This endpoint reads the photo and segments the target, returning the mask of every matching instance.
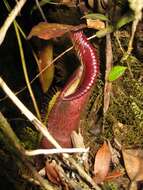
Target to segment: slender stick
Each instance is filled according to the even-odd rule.
[[[33,156],[42,154],[45,155],[52,154],[67,153],[72,153],[70,154],[75,153],[84,153],[89,151],[88,147],[87,149],[85,148],[63,148],[61,149],[42,149],[30,150],[26,150],[25,154],[28,156]]]
[[[42,9],[38,0],[35,0],[37,7],[38,8],[41,15],[44,21],[47,22],[47,20],[45,15]]]
[[[109,107],[110,100],[110,96],[112,85],[112,83],[108,81],[108,76],[110,71],[112,67],[113,56],[112,51],[112,47],[111,38],[110,34],[107,34],[106,37],[106,64],[105,79],[104,94],[104,104],[103,113],[105,114],[107,111]],[[108,24],[107,25],[108,27]]]
[[[39,119],[41,120],[40,112],[38,106],[33,92],[31,87],[29,78],[27,69],[25,59],[23,48],[21,39],[19,31],[17,26],[15,22],[14,21],[14,26],[18,42],[19,49],[20,53],[21,61],[24,74],[25,79],[27,86],[32,102],[38,118]]]
[[[4,40],[4,39],[6,35],[7,31],[12,23],[15,19],[16,17],[19,13],[22,8],[26,2],[26,0],[20,0],[19,3],[18,1],[16,5],[9,15],[5,21],[3,25],[0,29],[0,46]]]

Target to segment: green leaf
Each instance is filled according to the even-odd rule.
[[[127,24],[134,20],[134,15],[132,14],[127,14],[129,15],[125,15],[118,20],[115,27],[117,28],[115,29],[118,29]]]
[[[92,19],[94,20],[98,19],[104,21],[108,21],[109,20],[108,17],[102,14],[94,13],[90,13],[92,14],[88,14],[82,17],[83,18]]]
[[[111,82],[117,79],[122,76],[127,68],[128,67],[122,66],[114,66],[111,70],[108,77],[108,80]]]
[[[114,28],[111,26],[109,26],[101,30],[96,32],[96,37],[100,38],[105,36],[107,34],[113,32]]]

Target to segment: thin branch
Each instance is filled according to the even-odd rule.
[[[19,49],[20,53],[21,61],[24,74],[25,79],[29,93],[32,100],[32,102],[36,112],[38,118],[41,120],[41,118],[38,106],[33,92],[31,87],[30,82],[28,75],[28,72],[26,67],[25,58],[23,50],[22,43],[19,31],[17,26],[15,22],[14,21],[14,26],[18,42]]]
[[[132,24],[132,32],[131,37],[129,41],[127,53],[129,56],[131,53],[133,48],[132,45],[133,47],[133,42],[136,30],[139,20],[137,20],[135,19]]]
[[[108,76],[110,71],[112,67],[113,56],[112,51],[111,37],[110,34],[107,34],[106,37],[106,64],[105,79],[104,94],[104,104],[103,113],[105,114],[107,111],[109,107],[110,100],[110,96],[112,85],[112,83],[108,81]]]
[[[118,33],[119,35],[119,31],[115,31],[117,32],[114,32],[114,35],[118,44],[119,47],[123,55],[125,52],[125,51],[122,46],[120,41],[119,37]]]
[[[35,0],[37,7],[38,8],[41,15],[44,21],[47,22],[47,20],[45,15],[42,9],[38,0]]]
[[[33,151],[26,150],[25,154],[28,156],[32,156],[44,154],[43,155],[53,154],[66,153],[71,153],[69,154],[76,153],[84,153],[89,151],[88,147],[87,149],[85,148],[63,148],[61,149],[43,149],[31,150]]]
[[[19,13],[22,8],[26,2],[26,0],[20,0],[19,3],[18,1],[16,5],[9,15],[5,21],[3,25],[0,29],[0,45],[2,44],[6,35],[7,31],[12,23],[15,19],[16,17]]]

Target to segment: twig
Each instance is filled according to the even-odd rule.
[[[88,147],[87,149],[85,148],[64,148],[60,149],[44,149],[30,150],[32,151],[26,150],[25,154],[28,156],[33,156],[42,154],[45,155],[52,154],[67,153],[72,153],[70,154],[75,153],[84,153],[89,151]]]
[[[45,126],[27,109],[24,105],[14,94],[6,84],[0,76],[0,86],[3,90],[14,103],[20,110],[31,122],[42,134],[44,136],[57,148],[62,149],[62,148],[50,134]],[[92,179],[82,168],[74,159],[70,158],[68,154],[63,154],[63,158],[66,163],[67,163],[67,161],[74,166],[81,176],[87,181],[97,190],[101,190],[100,188]]]
[[[77,162],[78,161],[76,161],[72,158],[71,158],[67,160],[64,159],[66,164],[68,160],[70,163],[70,165],[74,166],[78,172],[79,172],[82,177],[83,178],[87,180],[85,181],[87,181],[97,190],[101,190],[101,189],[93,180],[80,166]]]
[[[132,32],[130,40],[128,46],[127,55],[130,55],[132,51],[133,47],[132,46],[135,34],[136,30],[139,20],[135,19],[132,24]]]
[[[137,27],[137,26],[139,22],[142,18],[143,2],[142,0],[134,0],[136,1],[127,0],[129,1],[129,5],[130,7],[134,12],[134,18],[135,18],[132,24],[132,32],[130,40],[128,46],[127,55],[131,54],[133,47],[132,47],[135,34]]]
[[[38,8],[41,15],[44,21],[47,22],[47,20],[43,11],[38,0],[35,0],[37,7]]]
[[[24,74],[25,79],[27,86],[32,102],[38,118],[39,119],[41,120],[41,118],[38,106],[33,92],[31,87],[30,82],[28,75],[28,72],[26,66],[24,54],[21,40],[20,35],[18,28],[16,24],[16,22],[14,22],[14,26],[18,42],[19,49],[20,53],[21,61]]]
[[[128,58],[131,53],[133,48],[132,45],[133,47],[133,42],[135,34],[137,27],[137,26],[139,22],[142,18],[143,2],[142,0],[137,0],[131,1],[133,0],[127,0],[129,1],[129,5],[132,10],[133,10],[134,14],[134,20],[132,24],[132,31],[128,46],[128,49],[126,53],[123,57],[123,59],[122,57],[123,61],[128,59]]]
[[[12,146],[13,144],[13,147],[15,147],[16,152],[20,159],[27,168],[28,168],[32,175],[34,179],[40,183],[41,187],[42,187],[47,190],[56,190],[58,189],[54,187],[49,184],[48,181],[43,179],[31,164],[29,160],[26,158],[25,154],[25,150],[21,144],[20,144],[19,140],[11,128],[9,124],[2,114],[1,112],[0,114],[0,128],[3,133],[5,136],[5,138],[9,141]]]
[[[6,33],[8,29],[12,23],[15,19],[16,17],[19,13],[22,8],[26,2],[26,0],[20,0],[16,5],[7,18],[4,23],[0,30],[0,46],[4,40]]]
[[[120,49],[123,55],[125,52],[125,51],[122,46],[120,41],[119,37],[118,33],[119,35],[119,31],[116,31],[114,34],[114,35],[116,39]]]
[[[113,57],[112,52],[112,46],[111,41],[110,34],[107,34],[106,37],[106,66],[105,79],[104,94],[104,104],[103,113],[105,114],[107,112],[109,105],[110,101],[110,97],[111,89],[112,85],[111,82],[108,81],[108,76],[110,71],[112,67],[112,61]]]

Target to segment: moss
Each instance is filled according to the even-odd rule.
[[[25,127],[20,130],[19,137],[21,141],[26,149],[32,149],[37,148],[39,140],[39,133],[35,130],[28,126],[26,127]]]
[[[114,182],[106,182],[104,185],[103,189],[106,190],[119,190],[119,189],[118,185]]]
[[[143,89],[142,82],[136,79],[137,78],[142,75],[141,70],[142,66],[140,62],[137,61],[131,57],[132,61],[130,65],[133,73],[134,78],[131,78],[129,72],[128,72],[121,78],[117,80],[112,83],[112,91],[109,108],[106,114],[103,119],[102,109],[103,89],[102,81],[99,81],[95,89],[89,102],[88,109],[87,122],[85,125],[85,140],[87,144],[92,146],[96,146],[101,143],[105,138],[112,141],[115,137],[123,146],[130,147],[137,147],[135,146],[142,147],[143,145],[143,105]],[[104,125],[104,133],[101,132]],[[90,133],[90,131],[94,131],[94,133]],[[103,121],[99,123],[99,120]],[[98,94],[100,97],[99,99]],[[99,129],[99,135],[98,131]]]
[[[130,147],[132,146],[136,147],[137,146],[141,147],[143,144],[143,113],[143,88],[140,81],[138,81],[134,78],[135,79],[130,79],[127,73],[127,77],[125,77],[121,80],[118,80],[113,83],[113,93],[111,99],[111,103],[108,111],[106,117],[106,124],[105,133],[104,133],[106,137],[111,138],[112,138],[113,133],[115,138],[124,146]]]

